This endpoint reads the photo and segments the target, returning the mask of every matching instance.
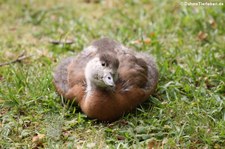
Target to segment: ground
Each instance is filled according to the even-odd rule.
[[[113,1],[107,0],[47,0],[26,0],[22,1],[6,0],[0,0],[0,7],[0,118],[0,148],[125,148],[223,148],[225,144],[225,46],[225,4],[213,6],[189,6],[177,1],[139,0],[117,0]],[[134,49],[152,54],[156,59],[160,75],[159,82],[156,92],[144,103],[131,113],[123,116],[120,120],[112,123],[102,123],[87,118],[81,111],[78,106],[65,102],[56,93],[52,81],[52,70],[64,57],[75,55],[92,41],[101,37],[111,37]]]

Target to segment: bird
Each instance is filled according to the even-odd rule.
[[[125,114],[130,112],[143,102],[150,98],[156,89],[158,82],[158,78],[159,72],[154,58],[150,55],[144,52],[138,52],[125,46],[119,42],[110,38],[101,38],[94,41],[77,55],[63,59],[59,65],[55,69],[53,73],[53,82],[57,92],[69,101],[74,101],[78,104],[82,111],[87,117],[101,121],[112,122],[117,120]]]

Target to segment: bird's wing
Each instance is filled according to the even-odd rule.
[[[123,90],[129,90],[129,88],[134,87],[138,87],[143,88],[145,87],[147,82],[148,82],[148,73],[147,66],[146,62],[142,59],[137,57],[131,53],[125,53],[123,54],[119,54],[118,56],[120,63],[118,70],[119,76],[119,81],[121,81],[123,82],[122,87],[123,85]]]
[[[127,91],[133,87],[143,89],[149,92],[151,92],[155,89],[158,79],[158,74],[155,62],[151,56],[145,53],[139,53],[132,51],[132,50],[125,47],[120,47],[120,50],[117,51],[117,53],[120,63],[118,71],[119,75],[119,79],[122,83],[122,90]]]
[[[158,81],[158,74],[159,76],[156,63],[153,57],[150,55],[146,53],[138,53],[137,56],[138,58],[142,59],[146,62],[148,71],[148,83],[146,84],[146,88],[152,92],[154,91],[157,85]]]
[[[64,95],[65,95],[65,94],[68,90],[69,89],[67,77],[68,73],[67,68],[69,64],[73,61],[74,57],[70,57],[65,59],[55,68],[55,69],[53,73],[53,77],[54,79],[53,81],[58,93]]]

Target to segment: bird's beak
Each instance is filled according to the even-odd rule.
[[[110,87],[115,87],[115,85],[112,75],[109,73],[108,73],[104,75],[103,80],[106,85]]]

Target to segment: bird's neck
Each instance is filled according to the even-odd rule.
[[[90,79],[86,79],[87,87],[86,88],[86,92],[91,92],[96,89],[96,85],[92,82],[91,83]]]
[[[86,90],[86,92],[89,92],[93,90],[95,86],[95,85],[91,80],[92,76],[93,78],[92,72],[93,74],[93,70],[92,70],[94,66],[93,65],[95,61],[95,58],[91,60],[86,64],[85,71],[85,77],[87,85]]]

